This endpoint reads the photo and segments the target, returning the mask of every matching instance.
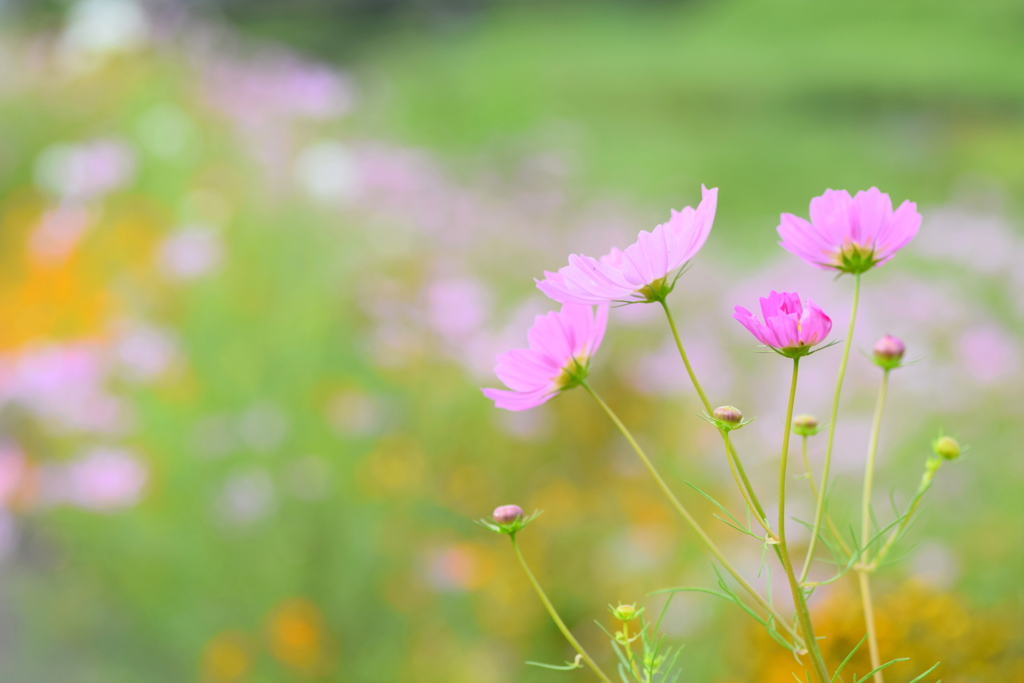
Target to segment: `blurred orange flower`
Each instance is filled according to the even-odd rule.
[[[327,635],[321,614],[314,604],[307,599],[297,598],[282,602],[271,614],[268,628],[271,654],[282,663],[300,672],[307,674],[323,673],[328,667],[327,644]]]

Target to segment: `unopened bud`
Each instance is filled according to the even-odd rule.
[[[495,509],[492,516],[495,522],[502,525],[507,525],[523,517],[523,511],[518,505],[504,505]]]
[[[793,420],[793,432],[800,436],[812,436],[818,433],[819,429],[817,420],[814,416],[807,414],[802,414],[796,416]]]
[[[961,453],[961,449],[959,443],[951,437],[947,436],[943,436],[933,442],[933,449],[936,454],[947,460],[953,460],[959,457]]]
[[[743,416],[740,410],[732,406],[720,406],[713,411],[713,415],[714,419],[727,425],[733,427],[738,426],[742,422]]]
[[[616,607],[609,606],[612,613],[616,618],[622,621],[629,621],[639,617],[644,610],[643,608],[637,608],[635,604],[621,604]]]
[[[885,335],[876,342],[873,349],[874,361],[880,366],[884,368],[892,368],[898,366],[905,352],[905,344],[898,338],[891,335]]]

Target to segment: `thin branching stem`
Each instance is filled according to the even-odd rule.
[[[762,506],[754,490],[729,436],[728,431],[719,427],[719,431],[725,446],[727,458],[736,483],[745,501],[755,511],[759,523],[773,541],[777,541],[777,536],[768,523]],[[670,309],[666,301],[662,298],[660,302],[664,310],[678,350],[692,384],[709,416],[714,412],[711,405],[690,363]]]
[[[604,673],[576,639],[561,618],[527,564],[519,548],[515,534],[509,535],[513,547],[520,564],[538,596],[558,628],[565,638],[603,683],[612,683],[608,676]]]
[[[779,555],[789,583],[797,616],[815,675],[821,683],[829,683],[830,678],[816,639],[804,591],[796,577],[787,545],[785,517],[786,487],[788,476],[788,456],[794,406],[799,370],[799,358],[794,358],[792,376],[784,428],[780,465],[778,500],[778,518],[777,527]]]
[[[800,576],[800,582],[805,583],[810,568],[822,522],[826,497],[825,493],[828,489],[832,454],[841,393],[853,337],[859,302],[860,284],[861,274],[854,274],[854,292],[850,320],[832,403],[828,433],[827,443],[820,489],[823,493],[818,498],[813,526],[805,560]]]
[[[789,625],[787,620],[779,615],[765,597],[741,575],[675,495],[631,433],[605,401],[585,381],[581,384],[599,404],[629,443],[669,502],[684,519],[716,559],[737,582],[774,620],[777,625],[799,641],[799,636]]]
[[[815,480],[808,455],[808,443],[809,437],[806,435],[802,435],[802,459],[806,478],[812,493],[813,498],[816,504],[820,493]],[[853,551],[844,540],[830,514],[826,510],[825,515],[825,522],[833,538],[845,554],[850,555]]]
[[[877,633],[871,594],[868,561],[869,550],[868,543],[872,528],[871,500],[875,466],[879,440],[881,422],[885,406],[890,369],[886,368],[883,374],[873,419],[868,449],[862,497],[861,542],[863,549],[857,569],[872,668],[876,670],[873,675],[874,683],[885,683],[880,667],[882,663],[877,640]]]

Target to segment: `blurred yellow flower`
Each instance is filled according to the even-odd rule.
[[[232,683],[244,680],[251,667],[251,657],[245,634],[235,631],[227,631],[216,635],[207,644],[203,651],[201,658],[201,677],[203,681],[210,683]]]
[[[1024,644],[1014,623],[1019,617],[1006,611],[973,609],[961,598],[954,594],[937,592],[918,581],[910,580],[876,602],[876,612],[882,661],[906,657],[910,660],[893,665],[888,672],[893,680],[908,680],[941,661],[933,676],[949,683],[967,683],[971,681],[1014,681],[1024,667]],[[827,661],[838,665],[865,635],[859,597],[851,591],[838,588],[813,610],[818,633],[824,636],[821,649]],[[792,683],[794,672],[803,679],[803,668],[794,662],[792,655],[765,639],[757,638],[762,650],[753,660],[753,670],[761,683]],[[862,646],[844,670],[845,675],[858,674],[862,676],[871,669],[866,646]]]

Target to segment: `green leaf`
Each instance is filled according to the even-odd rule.
[[[922,680],[939,666],[941,662],[937,662],[937,663],[920,675],[916,677],[907,683],[918,683]],[[942,683],[941,682],[936,683]]]
[[[836,670],[831,680],[834,683],[843,669],[849,661],[853,658],[855,654],[863,644],[868,637],[868,635],[866,634],[850,652]]]
[[[898,662],[909,661],[909,658],[897,658],[875,668],[870,671],[862,678],[858,679],[856,675],[854,677],[854,683],[863,683],[875,673],[884,669]]]

